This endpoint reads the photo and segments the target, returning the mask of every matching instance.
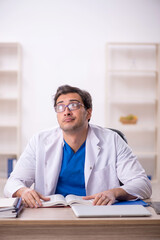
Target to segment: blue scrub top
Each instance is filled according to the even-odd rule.
[[[86,196],[85,183],[84,174],[85,154],[85,142],[83,143],[76,153],[72,150],[70,146],[64,141],[63,154],[62,164],[60,173],[56,189],[56,194],[61,194],[65,196],[69,194],[73,194],[81,196]]]

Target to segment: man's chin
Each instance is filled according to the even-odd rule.
[[[71,132],[75,130],[74,128],[70,128],[64,127],[66,128],[60,128],[65,132]]]
[[[65,132],[70,132],[74,131],[79,127],[74,125],[70,126],[72,125],[68,126],[70,125],[66,125],[64,126],[60,126],[61,129]]]

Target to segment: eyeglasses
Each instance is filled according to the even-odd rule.
[[[80,108],[80,106],[84,106],[83,107],[85,106],[79,102],[74,102],[70,103],[68,105],[62,104],[60,104],[55,106],[55,110],[57,113],[64,112],[66,108],[67,106],[69,110],[72,111],[76,110]]]

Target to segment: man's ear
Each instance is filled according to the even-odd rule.
[[[90,108],[88,109],[87,110],[87,115],[88,123],[90,121],[92,114],[92,109]]]

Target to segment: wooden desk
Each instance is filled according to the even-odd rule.
[[[104,240],[102,239],[109,240],[115,239],[122,240],[134,240],[132,239],[141,240],[160,240],[160,215],[157,215],[154,210],[150,207],[148,208],[152,215],[151,217],[118,218],[76,218],[71,208],[65,208],[61,208],[33,209],[25,209],[22,213],[18,219],[0,219],[0,240],[10,240],[14,239],[19,240],[38,240],[62,239],[69,240],[75,239],[78,240],[82,239],[91,240]],[[160,195],[157,195],[156,200],[158,200],[157,197],[160,199]]]

